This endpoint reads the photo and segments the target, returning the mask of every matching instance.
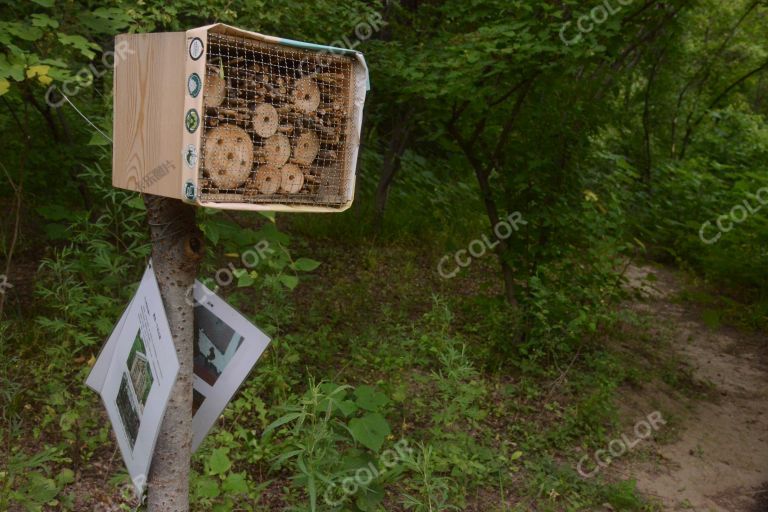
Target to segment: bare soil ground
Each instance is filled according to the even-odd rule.
[[[641,389],[626,390],[622,398],[622,415],[630,421],[638,421],[654,410],[662,410],[668,422],[653,440],[645,443],[640,455],[616,464],[613,470],[626,478],[635,478],[639,490],[666,511],[727,512],[768,512],[768,353],[768,342],[765,337],[742,333],[728,328],[710,328],[704,323],[698,306],[676,301],[675,297],[687,286],[683,277],[667,269],[643,266],[630,268],[627,274],[631,286],[640,292],[638,300],[628,305],[635,312],[648,317],[667,334],[666,341],[651,349],[668,352],[657,355],[677,359],[704,393],[683,393],[672,383],[645,386]]]

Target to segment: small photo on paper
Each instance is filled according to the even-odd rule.
[[[196,390],[193,389],[193,404],[192,411],[193,417],[202,405],[206,398],[205,396]]]
[[[117,409],[119,412],[122,424],[131,448],[133,450],[138,434],[141,419],[139,411],[137,409],[137,403],[130,384],[128,374],[123,372],[121,383],[118,392],[116,400]]]
[[[154,379],[150,367],[146,348],[139,331],[135,337],[127,362],[132,384],[138,404],[139,414],[143,413],[143,409],[146,404]]]
[[[197,341],[195,348],[194,365],[194,373],[209,385],[214,386],[219,377],[232,359],[243,341],[243,337],[231,327],[207,308],[198,306],[195,310],[194,324]]]

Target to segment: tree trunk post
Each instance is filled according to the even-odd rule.
[[[384,215],[390,187],[402,164],[402,157],[406,149],[411,128],[410,125],[410,111],[401,118],[399,118],[393,130],[387,150],[384,155],[384,159],[374,200],[374,213],[373,224],[376,232],[380,232],[383,227]]]
[[[203,238],[196,224],[196,208],[179,200],[150,195],[144,195],[152,244],[152,261],[180,365],[178,376],[171,393],[158,438],[148,480],[148,497],[147,506],[149,512],[187,512],[189,508],[189,479],[192,439],[192,394],[193,372],[193,307],[188,300],[188,292],[194,284],[200,262],[204,254]]]

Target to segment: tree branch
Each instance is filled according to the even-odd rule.
[[[534,77],[524,82],[524,86],[522,90],[519,94],[507,120],[504,124],[491,160],[497,167],[501,167],[500,163],[501,155],[507,143],[513,127],[518,117],[527,96],[532,89],[536,78]]]
[[[712,100],[709,105],[698,117],[693,123],[688,126],[682,145],[680,158],[684,158],[686,152],[694,131],[699,126],[706,116],[708,112],[714,108],[734,89],[756,74],[768,68],[768,59],[763,64],[747,73],[739,78],[727,87]]]

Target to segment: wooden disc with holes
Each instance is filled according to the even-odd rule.
[[[276,134],[266,139],[264,146],[264,157],[268,165],[278,168],[285,164],[290,157],[291,151],[291,147],[290,142],[287,136],[282,134]]]
[[[280,192],[291,194],[296,194],[300,192],[304,184],[304,174],[300,167],[294,164],[287,164],[281,168],[280,172],[281,176],[280,181]]]
[[[227,80],[220,75],[218,70],[209,68],[206,75],[204,90],[204,105],[207,107],[217,107],[221,105],[226,96]]]
[[[296,140],[295,145],[293,150],[293,154],[295,162],[301,165],[310,165],[316,158],[320,149],[320,142],[314,131],[304,131]]]
[[[314,111],[318,108],[321,98],[320,91],[315,81],[312,78],[306,77],[296,81],[293,97],[294,104],[298,110],[309,113]]]
[[[261,137],[268,138],[276,133],[279,125],[279,117],[277,111],[271,104],[261,103],[255,109],[252,122],[255,133]]]
[[[208,131],[205,136],[205,167],[214,186],[221,189],[234,189],[239,187],[248,179],[253,163],[253,144],[246,131],[234,125],[222,125]]]
[[[269,195],[275,194],[279,189],[281,185],[281,174],[277,167],[269,165],[263,165],[257,170],[254,184],[260,194]]]

